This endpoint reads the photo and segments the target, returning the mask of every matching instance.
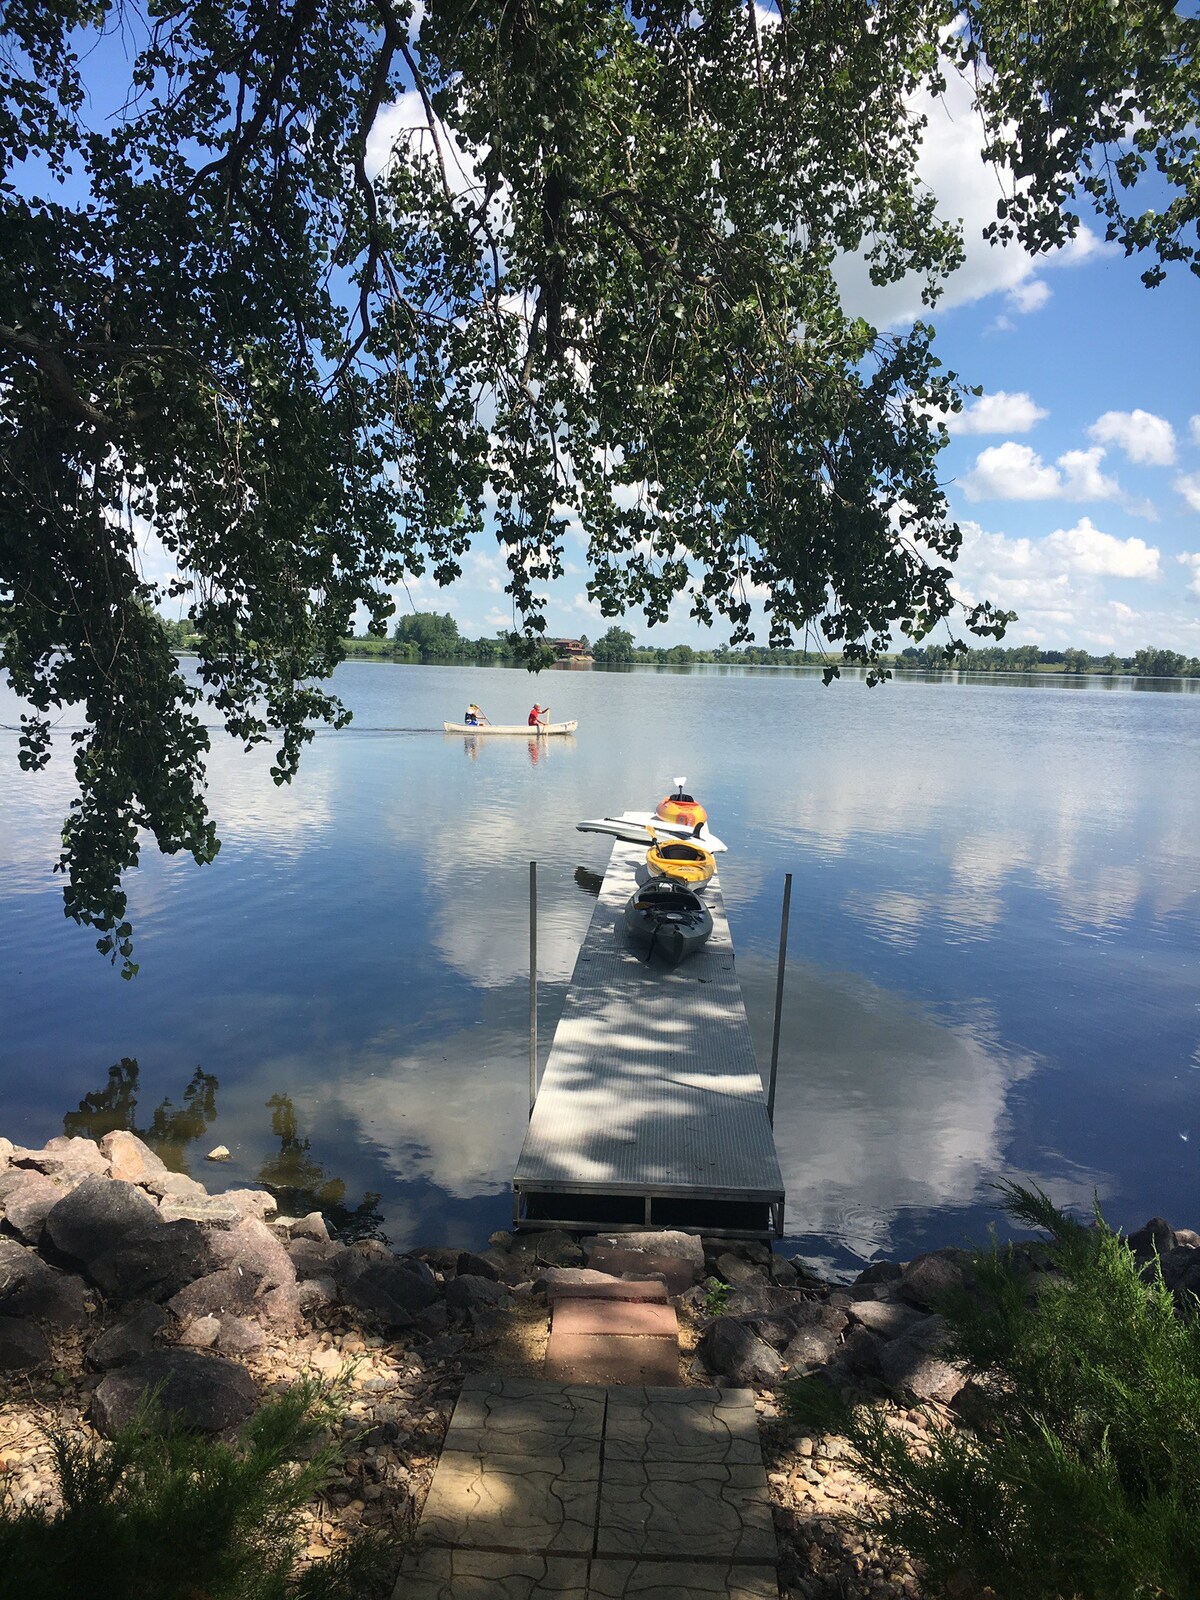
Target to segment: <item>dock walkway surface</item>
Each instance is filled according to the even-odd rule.
[[[706,947],[672,971],[644,959],[626,940],[623,918],[625,903],[646,878],[645,846],[617,842],[579,955],[514,1176],[514,1222],[517,1227],[622,1228],[678,1228],[743,1237],[782,1234],[784,1189],[717,875],[704,892],[715,926]]]
[[[750,1390],[597,1386],[555,1383],[516,1377],[469,1378],[454,1413],[420,1524],[416,1546],[403,1568],[393,1600],[636,1600],[777,1600],[776,1541]]]

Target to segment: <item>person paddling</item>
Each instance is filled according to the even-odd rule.
[[[544,728],[549,724],[550,706],[542,707],[535,703],[529,713],[528,724],[531,728]]]
[[[489,720],[476,704],[471,703],[466,710],[464,721],[469,726],[490,725]]]

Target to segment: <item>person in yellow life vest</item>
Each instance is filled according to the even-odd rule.
[[[476,704],[472,703],[467,708],[464,719],[467,726],[490,725],[487,717]]]

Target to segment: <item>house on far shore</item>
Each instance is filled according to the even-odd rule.
[[[578,663],[591,663],[592,659],[589,645],[586,639],[577,639],[560,638],[546,641],[554,651],[557,662]]]

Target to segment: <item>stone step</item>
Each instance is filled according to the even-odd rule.
[[[662,1280],[636,1281],[613,1279],[597,1273],[594,1281],[582,1282],[547,1283],[547,1295],[551,1303],[572,1299],[631,1301],[667,1303],[669,1296],[666,1285]]]
[[[621,1300],[568,1298],[554,1303],[551,1342],[556,1334],[651,1336],[678,1341],[678,1320],[674,1308],[668,1304]]]
[[[680,1382],[678,1344],[674,1337],[551,1332],[545,1360],[545,1377],[552,1382],[594,1385],[678,1386]]]
[[[676,1256],[652,1254],[638,1250],[597,1244],[589,1254],[589,1268],[616,1276],[660,1273],[671,1296],[682,1294],[697,1281],[698,1275],[693,1261]]]

